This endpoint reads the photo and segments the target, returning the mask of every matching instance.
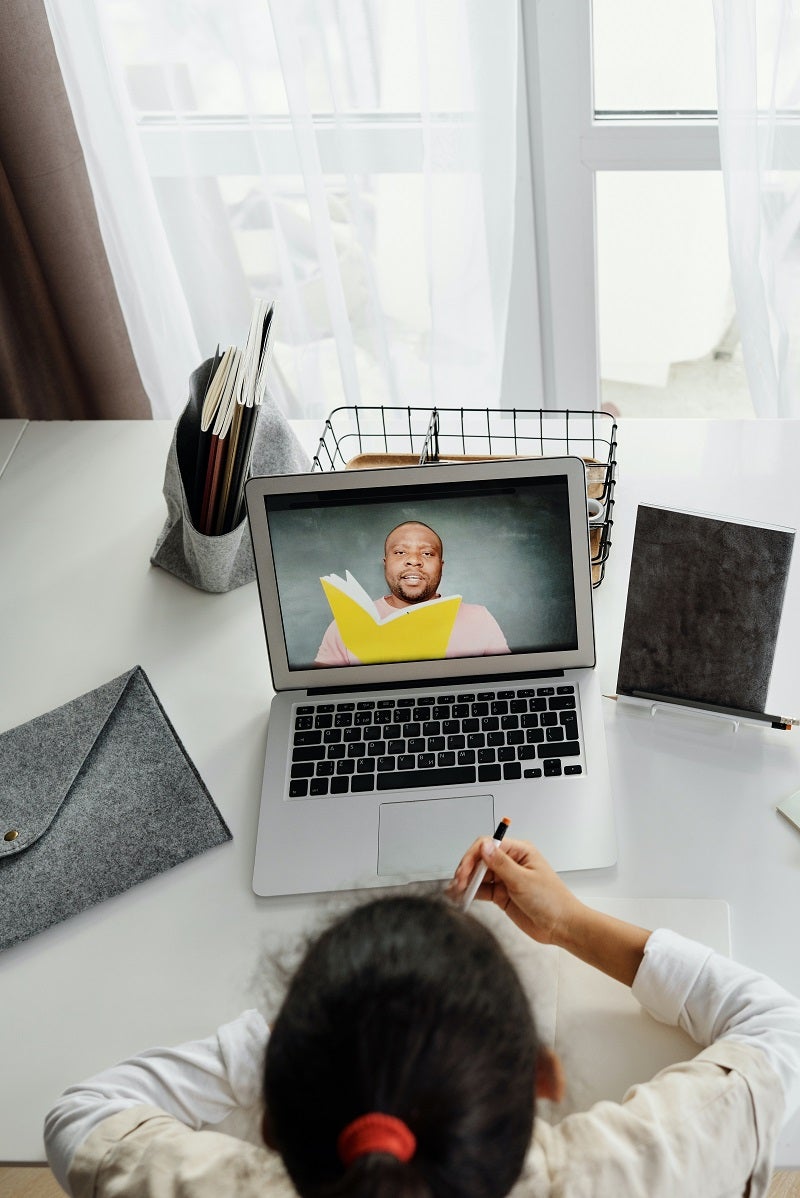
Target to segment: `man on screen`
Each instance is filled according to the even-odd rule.
[[[422,522],[407,521],[390,530],[385,542],[383,562],[385,578],[390,593],[374,602],[379,614],[382,618],[395,610],[422,603],[438,597],[444,563],[442,541],[436,532]],[[446,650],[445,657],[465,657],[504,654],[511,652],[498,623],[484,606],[461,603]],[[334,620],[326,631],[315,659],[316,666],[339,666],[359,663],[357,659],[345,646]]]

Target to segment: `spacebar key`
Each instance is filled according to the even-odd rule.
[[[462,785],[476,782],[476,770],[474,766],[456,766],[433,769],[421,769],[377,774],[377,791],[411,788],[439,787],[445,785]]]

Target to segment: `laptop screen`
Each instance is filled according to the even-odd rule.
[[[532,660],[569,663],[580,650],[578,598],[586,577],[585,483],[581,477],[578,544],[581,579],[576,581],[574,483],[562,468],[538,471],[518,477],[475,478],[476,471],[444,466],[397,471],[352,472],[348,480],[304,475],[306,489],[283,489],[279,480],[251,480],[248,498],[271,663],[275,674],[274,644],[280,641],[289,675],[313,677],[315,685],[326,686],[325,672],[363,680],[379,673],[383,680],[403,676],[392,666],[412,666],[417,676],[463,676],[466,671],[507,673],[529,669]],[[259,530],[265,531],[269,549],[269,571],[259,549]],[[420,476],[399,486],[389,475]],[[265,483],[256,508],[251,489]]]

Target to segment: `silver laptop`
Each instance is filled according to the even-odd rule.
[[[616,843],[595,659],[585,466],[578,457],[503,460],[255,478],[247,483],[246,498],[275,697],[271,703],[253,882],[255,893],[266,896],[396,885],[419,879],[448,878],[473,838],[491,834],[502,817],[511,819],[510,836],[532,840],[559,872],[609,866],[616,861]]]

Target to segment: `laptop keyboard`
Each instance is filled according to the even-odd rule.
[[[289,796],[294,798],[493,782],[579,774],[583,771],[576,686],[555,684],[498,690],[434,694],[425,691],[414,697],[380,698],[309,702],[295,706]]]

